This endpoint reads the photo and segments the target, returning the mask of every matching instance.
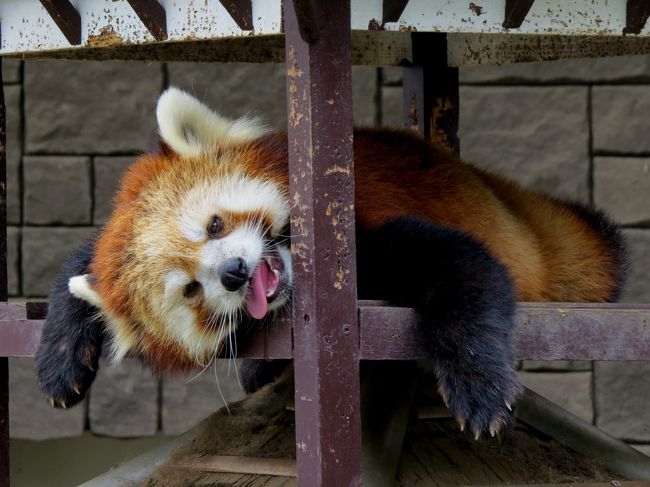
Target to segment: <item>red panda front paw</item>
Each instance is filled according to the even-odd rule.
[[[480,361],[473,361],[477,367],[473,368],[455,366],[449,363],[437,363],[436,372],[438,380],[438,390],[448,408],[459,424],[461,431],[467,431],[478,441],[484,433],[493,437],[511,426],[514,422],[513,406],[523,391],[517,377],[514,368],[508,364],[492,364],[480,366]]]
[[[93,343],[86,343],[80,344],[72,342],[58,341],[51,342],[47,340],[42,340],[36,358],[36,372],[38,377],[40,389],[53,407],[60,408],[68,408],[78,403],[84,398],[87,391],[95,378],[101,349]]]

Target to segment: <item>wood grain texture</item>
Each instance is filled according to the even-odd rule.
[[[79,45],[81,42],[81,18],[78,12],[69,0],[40,0],[41,3],[71,45]]]

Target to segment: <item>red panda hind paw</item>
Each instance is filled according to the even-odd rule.
[[[448,408],[457,421],[461,432],[468,431],[477,442],[484,436],[494,438],[512,426],[515,420],[515,414],[512,406],[521,394],[521,386],[518,381],[514,369],[504,370],[495,380],[495,375],[489,373],[462,377],[462,374],[439,374],[439,391],[443,397],[447,397]]]

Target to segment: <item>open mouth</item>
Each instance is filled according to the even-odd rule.
[[[249,283],[245,298],[245,306],[249,314],[256,319],[261,319],[267,314],[269,305],[279,294],[281,287],[281,279],[285,269],[282,259],[278,253],[275,251],[268,256],[262,259],[255,269]]]

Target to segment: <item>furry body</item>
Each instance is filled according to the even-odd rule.
[[[537,193],[472,166],[407,132],[384,130],[356,130],[354,140],[359,296],[387,299],[398,305],[415,307],[421,314],[423,335],[435,353],[440,392],[461,425],[476,433],[497,432],[512,419],[511,408],[520,391],[512,365],[511,338],[515,301],[611,301],[617,297],[624,277],[625,259],[620,235],[602,213]],[[282,133],[268,134],[252,121],[228,122],[183,93],[173,90],[162,96],[157,115],[164,145],[159,153],[142,156],[124,176],[113,214],[95,244],[92,256],[87,252],[75,261],[77,277],[70,280],[69,292],[56,285],[51,300],[64,303],[49,313],[46,328],[57,328],[59,334],[45,333],[38,360],[43,390],[59,404],[75,400],[57,382],[90,384],[91,379],[80,380],[78,370],[64,364],[64,372],[49,377],[41,364],[52,366],[53,347],[68,340],[77,322],[87,320],[64,310],[85,300],[101,312],[97,333],[105,326],[116,360],[128,353],[138,355],[158,373],[181,372],[207,364],[239,326],[285,306],[290,295],[291,275],[287,236],[289,207],[287,137]],[[260,366],[250,372],[250,388],[269,378]]]

